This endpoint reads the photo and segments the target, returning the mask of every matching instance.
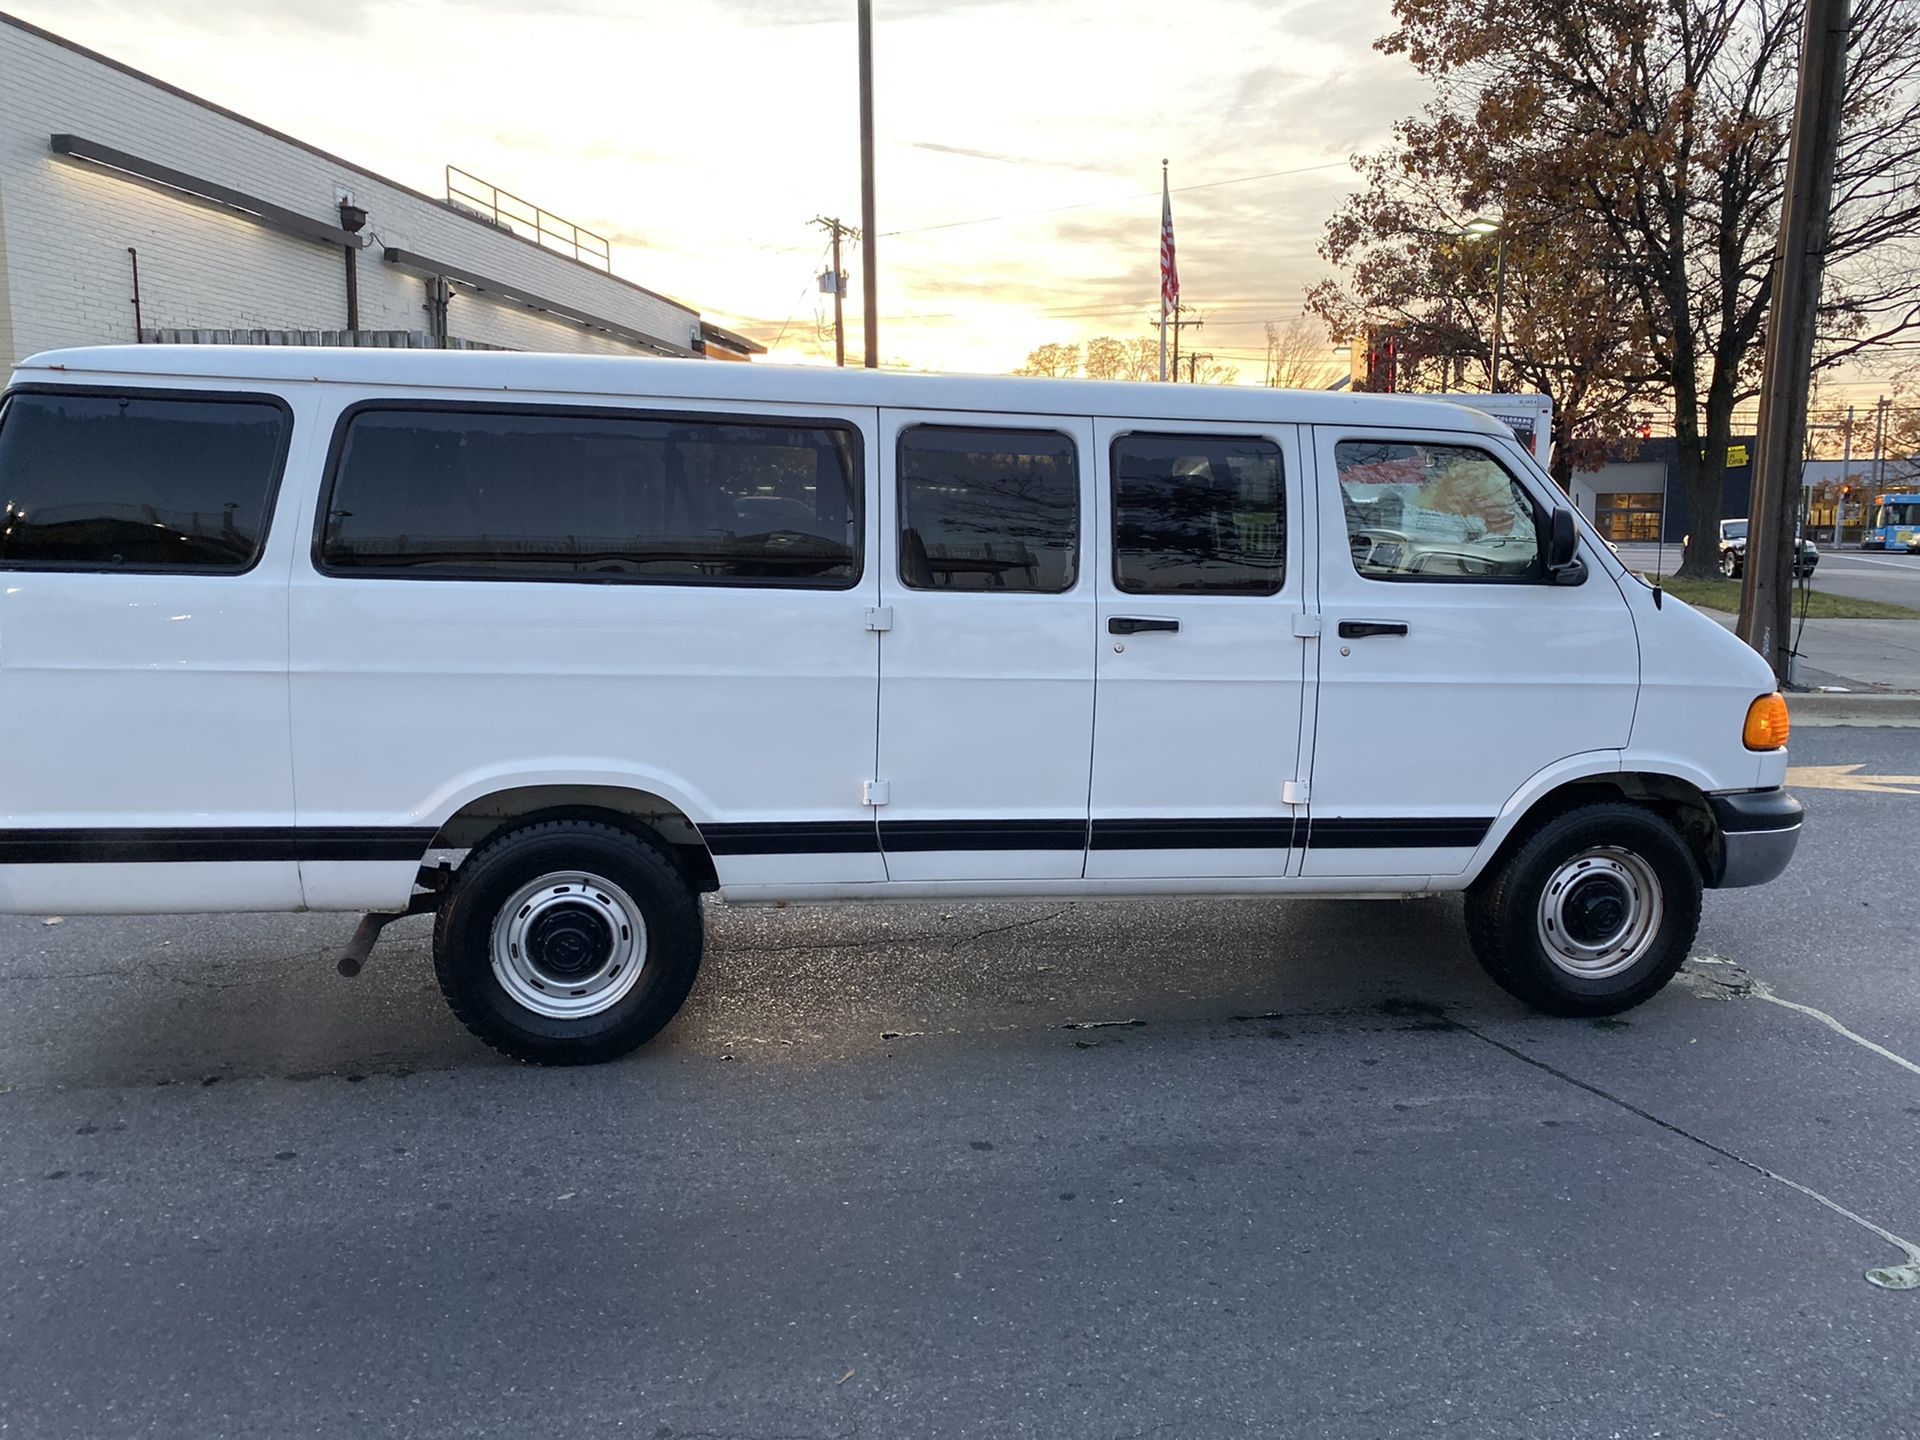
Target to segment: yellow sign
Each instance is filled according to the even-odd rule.
[[[1789,767],[1785,783],[1792,788],[1817,788],[1888,794],[1920,795],[1920,776],[1862,775],[1857,773],[1863,767],[1859,764],[1852,765]]]
[[[1726,462],[1727,468],[1732,469],[1744,467],[1750,463],[1749,451],[1746,445],[1733,445],[1728,447]]]

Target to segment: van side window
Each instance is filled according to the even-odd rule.
[[[7,397],[0,425],[0,569],[241,574],[258,561],[286,450],[291,421],[284,405],[270,399],[215,396],[199,399],[149,395],[22,391]]]
[[[1061,594],[1073,588],[1077,576],[1079,489],[1076,447],[1071,437],[1057,432],[928,426],[905,429],[899,438],[899,575],[906,588]]]
[[[1353,565],[1362,577],[1379,580],[1513,582],[1539,581],[1544,575],[1539,508],[1513,475],[1489,452],[1472,446],[1418,442],[1345,441],[1337,443],[1335,455]]]
[[[851,427],[612,412],[459,407],[432,408],[380,405],[350,412],[339,438],[315,560],[328,573],[416,578],[476,578],[848,588],[860,571],[862,481],[857,435]]]
[[[1286,538],[1281,456],[1277,445],[1262,439],[1223,436],[1136,434],[1115,439],[1111,454],[1114,513],[1114,577],[1117,590],[1132,594],[1272,595],[1283,587]]]

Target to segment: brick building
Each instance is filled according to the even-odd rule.
[[[611,273],[606,242],[493,187],[449,175],[448,196],[428,196],[14,18],[0,13],[0,366],[49,348],[140,339],[444,346],[746,359],[764,348],[702,319],[697,310]]]

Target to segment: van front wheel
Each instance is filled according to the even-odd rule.
[[[702,930],[698,898],[678,865],[657,845],[622,829],[589,820],[534,823],[495,838],[466,858],[438,911],[434,937],[435,968],[441,989],[455,1013],[481,1040],[515,1059],[540,1064],[591,1064],[621,1056],[650,1039],[674,1017],[691,989],[701,956]]]
[[[1540,824],[1468,890],[1465,906],[1469,935],[1482,966],[1497,983],[1530,1006],[1558,1016],[1593,1017],[1614,1014],[1636,1006],[1664,987],[1687,957],[1698,928],[1703,883],[1691,853],[1675,829],[1655,813],[1627,803],[1601,803],[1566,811]]]

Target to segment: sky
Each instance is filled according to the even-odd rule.
[[[1377,145],[1427,94],[1405,63],[1370,48],[1390,26],[1387,0],[874,0],[877,214],[882,363],[932,370],[1006,372],[1042,342],[1148,334],[1157,313],[1161,158],[1169,160],[1183,297],[1207,322],[1188,340],[1259,382],[1264,323],[1300,317],[1303,289],[1327,272],[1314,251],[1325,219],[1356,184],[1349,157]],[[56,0],[5,0],[23,18],[420,190],[440,194],[449,162],[611,238],[615,271],[768,344],[779,361],[832,360],[831,300],[816,288],[827,238],[814,216],[860,221],[855,0]],[[849,355],[861,356],[858,250],[847,252]]]

